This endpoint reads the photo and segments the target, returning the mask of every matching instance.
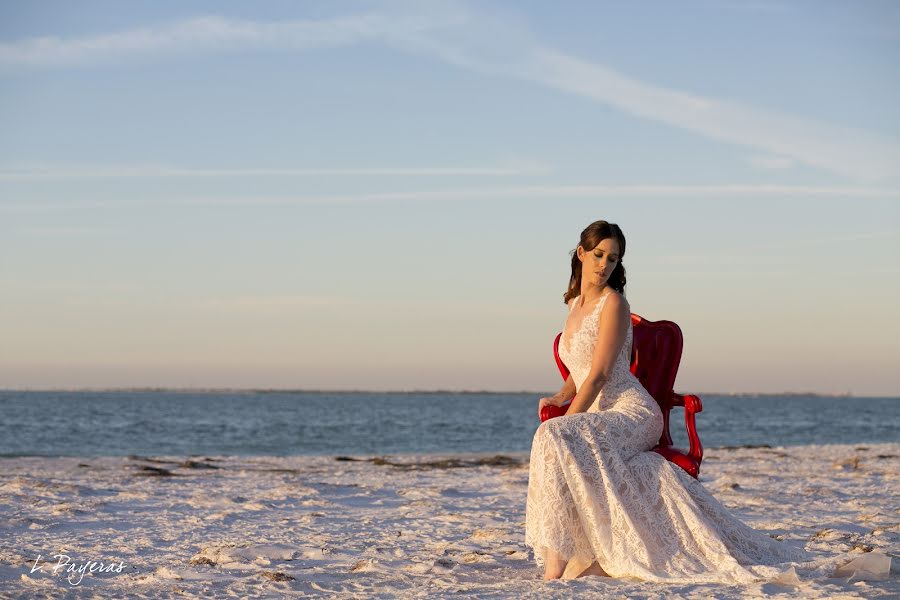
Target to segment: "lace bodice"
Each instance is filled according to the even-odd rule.
[[[593,352],[597,341],[599,318],[606,300],[613,292],[609,291],[600,300],[591,312],[583,320],[578,330],[571,334],[567,334],[565,326],[558,348],[559,356],[571,373],[577,390],[580,390],[591,369]],[[587,411],[593,412],[610,407],[620,398],[623,391],[638,387],[643,390],[639,382],[630,371],[630,364],[633,340],[633,327],[629,319],[626,338],[619,352],[609,379]],[[569,301],[569,319],[576,304],[581,300],[577,297]],[[567,335],[571,335],[571,339],[565,339]],[[655,405],[655,400],[650,399]]]

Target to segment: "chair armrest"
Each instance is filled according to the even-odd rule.
[[[702,412],[702,402],[698,396],[691,394],[684,395],[672,392],[672,399],[671,404],[674,406],[680,406],[684,407],[686,412],[695,413]]]
[[[672,405],[677,406],[683,406],[685,410],[685,422],[690,444],[689,456],[695,460],[698,465],[701,463],[703,455],[703,448],[696,430],[695,414],[702,411],[702,403],[700,397],[693,394],[682,395],[672,392]]]

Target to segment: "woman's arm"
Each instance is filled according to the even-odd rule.
[[[565,382],[559,391],[552,397],[560,402],[558,405],[573,397],[576,393],[576,387],[571,374],[570,373]]]
[[[596,398],[611,375],[615,362],[627,336],[627,330],[630,319],[630,308],[626,300],[618,293],[609,292],[613,296],[606,299],[598,320],[598,335],[592,358],[591,369],[585,381],[575,396],[567,410],[567,415],[586,411]]]

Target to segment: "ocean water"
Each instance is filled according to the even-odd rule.
[[[246,391],[222,392],[161,391],[86,391],[66,392],[0,391],[0,456],[34,455],[51,456],[239,454],[244,455],[325,455],[528,451],[538,422],[537,409],[539,393],[422,393]],[[697,417],[697,428],[704,447],[844,443],[900,442],[900,398],[829,397],[794,395],[707,395],[701,395],[704,409]],[[688,448],[682,409],[673,409],[670,428],[676,446]]]

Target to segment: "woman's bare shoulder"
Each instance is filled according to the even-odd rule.
[[[612,289],[607,293],[610,297],[606,299],[605,304],[610,305],[614,311],[623,311],[630,314],[630,305],[624,295],[613,289]]]

